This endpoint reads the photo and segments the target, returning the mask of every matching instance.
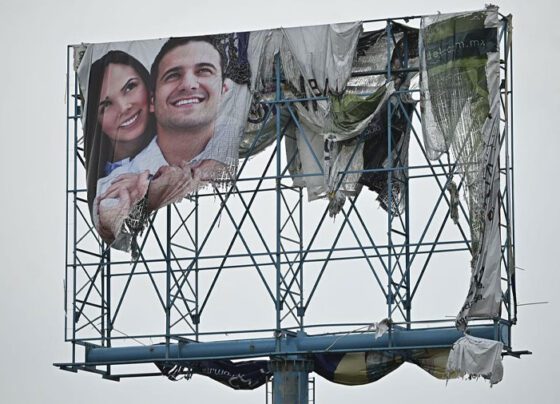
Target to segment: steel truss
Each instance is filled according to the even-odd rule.
[[[68,93],[74,96],[67,109],[67,230],[65,292],[65,340],[71,343],[71,362],[55,364],[64,370],[96,372],[113,381],[125,377],[161,375],[152,368],[129,366],[127,372],[115,372],[114,365],[130,365],[162,361],[228,358],[270,357],[277,364],[270,367],[275,373],[286,366],[277,361],[295,360],[291,370],[298,368],[307,376],[306,354],[314,352],[342,352],[450,346],[461,335],[446,316],[413,318],[414,303],[424,288],[430,290],[424,279],[440,263],[435,257],[452,257],[453,271],[465,282],[457,306],[445,308],[457,313],[466,293],[470,264],[469,214],[462,197],[458,204],[459,220],[455,225],[450,219],[451,201],[447,189],[452,180],[462,189],[459,163],[449,160],[428,161],[423,145],[418,108],[409,113],[403,103],[403,97],[410,97],[414,90],[395,91],[388,108],[387,121],[392,123],[396,112],[404,115],[411,130],[410,163],[399,157],[396,165],[364,171],[386,173],[390,208],[394,181],[403,181],[403,211],[377,209],[374,193],[366,190],[349,198],[335,220],[329,218],[325,201],[306,202],[306,192],[295,186],[287,169],[292,159],[282,146],[289,125],[295,125],[305,137],[293,104],[312,100],[288,98],[282,93],[280,60],[276,61],[276,99],[264,102],[268,111],[262,126],[275,124],[276,142],[255,158],[240,160],[237,179],[233,184],[209,187],[153,214],[139,242],[141,255],[135,261],[123,253],[112,251],[98,238],[89,216],[86,193],[77,79],[71,68],[73,47],[68,48]],[[473,322],[472,334],[503,341],[507,351],[511,351],[511,326],[516,323],[514,233],[511,20],[504,16],[500,31],[502,84],[501,89],[501,197],[503,316]],[[325,307],[325,294],[318,298],[327,275],[360,269],[369,275],[368,300],[372,314],[359,321],[342,321],[340,315],[329,322],[325,311],[335,309],[342,298],[336,287],[328,284],[332,306]],[[393,327],[380,339],[371,338],[371,324],[386,317]],[[245,294],[250,301],[237,311],[212,302],[222,299],[243,300]],[[388,60],[396,45],[391,29],[394,20],[386,20]],[[401,55],[402,72],[414,70],[405,54]],[[387,125],[388,153],[392,153],[392,125]],[[415,201],[429,198],[431,205],[415,208]],[[339,172],[341,186],[346,176],[353,173],[349,168]],[[225,317],[237,319],[242,326],[231,326]],[[386,71],[370,73],[392,75],[390,63]],[[84,349],[84,360],[77,360],[78,350]],[[144,328],[136,331],[140,315]],[[289,117],[287,124],[280,119],[282,115]],[[139,310],[138,301],[147,305]]]

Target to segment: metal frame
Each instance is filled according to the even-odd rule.
[[[301,128],[293,108],[294,103],[312,99],[289,99],[282,94],[280,60],[276,61],[276,99],[266,102],[268,109],[264,124],[272,119],[276,128],[276,142],[256,158],[241,160],[236,182],[228,186],[201,190],[181,203],[169,206],[153,214],[148,227],[139,241],[141,252],[137,260],[109,249],[97,236],[90,219],[85,194],[83,156],[79,138],[81,130],[77,80],[70,68],[72,46],[68,48],[67,93],[73,97],[67,108],[67,227],[65,293],[65,340],[71,344],[71,362],[54,364],[65,370],[96,372],[109,379],[161,375],[154,371],[134,368],[128,372],[114,372],[114,366],[183,359],[270,357],[275,361],[306,361],[305,355],[314,352],[341,352],[439,347],[449,347],[461,335],[446,317],[413,320],[414,301],[422,287],[429,287],[423,281],[437,255],[463,258],[457,266],[462,274],[469,272],[468,210],[460,201],[460,220],[457,227],[448,221],[450,201],[446,191],[447,183],[458,178],[456,162],[438,160],[407,164],[399,160],[398,165],[369,171],[387,172],[390,207],[395,171],[404,172],[407,181],[403,212],[372,213],[375,194],[366,190],[350,198],[334,222],[328,220],[326,204],[320,201],[305,203],[303,189],[293,186],[288,170],[291,156],[286,156],[281,145],[287,131],[280,118],[282,110],[290,115],[292,124]],[[501,197],[503,300],[503,317],[472,322],[471,334],[503,341],[507,351],[511,351],[511,326],[516,323],[514,204],[513,200],[514,170],[511,34],[511,20],[503,16],[500,33],[502,81],[501,152]],[[371,317],[358,322],[309,322],[307,318],[326,274],[344,270],[345,264],[358,266],[371,273],[371,292],[387,310],[377,320],[387,316],[393,326],[381,339],[371,339]],[[254,276],[250,290],[260,290],[262,300],[254,303],[260,305],[270,304],[270,326],[246,328],[203,328],[209,307],[223,278],[231,272]],[[140,295],[153,298],[152,311],[158,308],[159,330],[135,332],[120,323],[133,286],[142,283]],[[401,108],[411,126],[411,148],[416,147],[417,156],[425,156],[419,126],[420,114],[416,109],[409,116],[401,102],[405,92],[395,92],[395,108]],[[416,183],[432,180],[433,204],[422,219],[409,202],[415,200]],[[392,20],[386,21],[388,56],[393,51]],[[411,229],[412,218],[423,221],[421,229]],[[389,124],[387,150],[391,152],[392,133]],[[407,56],[403,55],[403,71],[410,71]],[[395,110],[389,105],[387,116],[390,123]],[[372,73],[392,75],[390,63],[386,71]],[[76,360],[80,348],[84,354],[84,360]],[[378,219],[385,215],[385,228]],[[331,290],[335,301],[338,297],[337,290]],[[276,216],[271,221],[270,204]],[[132,311],[128,316],[146,315]],[[342,179],[350,170],[339,173]]]

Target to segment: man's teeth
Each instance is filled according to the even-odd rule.
[[[124,127],[125,127],[129,126],[135,122],[139,116],[140,112],[138,112],[135,114],[129,119],[124,122],[119,126]]]
[[[196,98],[191,98],[189,99],[182,99],[176,102],[174,105],[177,106],[185,105],[190,104],[196,104],[200,103],[200,99]]]

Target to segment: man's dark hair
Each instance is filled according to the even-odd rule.
[[[151,81],[151,90],[155,92],[155,85],[157,81],[159,73],[159,65],[164,56],[169,52],[178,47],[193,42],[206,42],[215,48],[219,55],[220,59],[220,65],[222,80],[224,79],[226,64],[226,57],[224,47],[218,38],[213,36],[193,36],[191,37],[182,37],[170,38],[162,47],[152,63],[150,75]]]

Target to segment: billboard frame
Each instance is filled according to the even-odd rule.
[[[433,177],[440,191],[419,240],[411,243],[409,227],[409,189],[406,185],[404,209],[400,214],[386,209],[387,238],[385,244],[377,244],[366,226],[365,212],[361,212],[356,197],[348,198],[350,206],[342,210],[340,228],[330,248],[313,248],[329,212],[326,207],[308,241],[304,239],[304,194],[302,189],[289,185],[288,160],[281,145],[286,132],[281,120],[282,112],[290,114],[292,124],[300,125],[292,107],[294,103],[318,100],[322,97],[289,99],[281,92],[282,71],[280,59],[276,57],[276,99],[262,102],[269,109],[265,121],[273,118],[276,131],[275,145],[260,176],[242,176],[249,159],[240,164],[238,180],[225,190],[218,187],[188,196],[190,207],[171,205],[153,214],[141,241],[140,258],[126,261],[113,259],[111,249],[97,237],[87,210],[86,190],[79,184],[84,162],[80,140],[80,107],[77,77],[71,68],[74,46],[67,48],[67,94],[72,95],[67,105],[67,137],[65,307],[65,340],[71,344],[71,362],[54,364],[63,370],[95,372],[112,381],[129,377],[160,376],[160,372],[143,371],[115,372],[114,366],[159,362],[268,357],[275,380],[280,380],[289,372],[295,372],[297,382],[306,387],[308,374],[312,369],[307,355],[314,353],[406,350],[420,348],[450,347],[462,334],[443,317],[416,322],[412,317],[413,301],[434,255],[470,251],[468,232],[459,224],[460,240],[440,240],[448,221],[450,204],[446,185],[456,173],[458,163],[438,161],[417,165],[400,165],[370,170],[387,173],[389,206],[391,206],[393,175],[398,170],[406,171],[408,182]],[[517,354],[512,348],[511,328],[518,321],[515,279],[514,156],[511,16],[502,16],[499,34],[501,66],[501,190],[503,311],[501,318],[479,319],[469,329],[470,334],[504,342],[505,354]],[[379,339],[372,338],[371,323],[306,324],[306,312],[329,263],[359,258],[366,262],[385,298],[389,331]],[[274,305],[274,327],[255,329],[229,329],[206,332],[200,330],[201,316],[223,271],[248,264],[255,269]],[[141,275],[149,278],[165,313],[165,329],[161,333],[119,334],[114,325],[133,278]],[[274,193],[274,237],[269,239],[261,233],[251,210],[255,199],[266,192]],[[206,256],[202,253],[207,241],[224,215],[231,220],[235,228],[233,239],[222,254]],[[396,91],[391,97],[406,115],[413,138],[425,155],[418,126],[420,115],[417,107],[408,117],[401,99],[418,90]],[[218,198],[220,207],[207,231],[200,226],[202,203],[208,197]],[[246,239],[244,224],[251,222],[267,251],[254,252]],[[379,20],[386,22],[387,50],[390,60],[395,44],[392,29],[393,21],[415,19],[419,16]],[[356,237],[357,246],[350,248],[336,244],[346,225]],[[305,284],[303,265],[312,262],[322,266],[311,285]],[[404,64],[401,70],[392,72],[389,62],[386,70],[369,72],[386,76],[415,70],[407,65],[408,55],[402,55]],[[159,247],[161,258],[144,257],[143,250],[148,241]],[[234,196],[241,204],[242,217],[238,220],[227,204]],[[204,291],[199,281],[202,271],[212,271],[215,277]],[[160,340],[162,344],[123,346],[123,341]],[[115,293],[114,280],[118,277],[127,279],[121,293]],[[245,246],[246,254],[230,253],[238,239]],[[468,209],[459,201],[463,225],[468,224]],[[387,127],[388,154],[392,152],[391,124]],[[274,267],[274,282],[267,281],[266,267]],[[425,240],[432,226],[437,224],[435,238]],[[412,266],[419,255],[426,257],[421,267]],[[174,242],[180,231],[189,244]],[[436,218],[441,209],[449,210],[440,223]],[[393,121],[393,110],[389,102],[386,120]],[[280,401],[281,382],[272,388]],[[230,335],[242,335],[242,339],[218,340]],[[244,182],[257,184],[253,191],[243,187]],[[188,332],[173,332],[180,323]],[[226,264],[231,259],[245,261],[241,264]],[[301,387],[297,393],[302,401],[305,393]],[[316,330],[331,330],[322,334],[311,334]],[[81,349],[85,360],[76,360]],[[121,266],[129,266],[125,272],[120,271]],[[204,265],[205,260],[217,264]],[[87,238],[89,247],[82,247]],[[261,337],[270,332],[272,337]]]

